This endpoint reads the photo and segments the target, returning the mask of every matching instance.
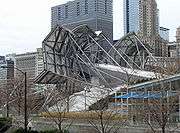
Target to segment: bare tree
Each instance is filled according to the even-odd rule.
[[[177,124],[173,125],[174,120],[173,119],[174,115],[177,115],[179,108],[179,94],[180,96],[179,90],[176,90],[180,87],[178,81],[172,83],[172,81],[163,81],[163,78],[176,74],[179,72],[178,64],[176,64],[177,62],[175,64],[171,65],[166,65],[166,67],[160,68],[158,68],[158,77],[157,75],[156,83],[150,88],[145,91],[141,92],[143,91],[138,92],[140,97],[132,100],[132,103],[134,107],[131,112],[133,117],[138,121],[143,121],[147,124],[148,124],[151,129],[154,133],[158,131],[159,129],[163,133],[164,133],[168,130],[176,130],[179,128]]]
[[[171,93],[168,94],[173,96],[171,96],[167,97],[167,92],[162,93],[162,92],[155,93],[157,94],[153,94],[154,96],[154,98],[150,98],[142,100],[144,101],[133,103],[136,104],[136,108],[133,111],[133,115],[135,120],[140,121],[144,121],[145,124],[149,125],[149,126],[154,133],[158,131],[159,130],[161,130],[162,133],[165,133],[167,129],[170,130],[174,130],[178,129],[178,126],[172,124],[174,120],[173,119],[174,115],[176,115],[176,113],[178,106],[178,96]],[[140,100],[139,98],[138,100]]]
[[[97,87],[98,91],[93,91],[91,95],[88,96],[91,98],[87,98],[90,100],[92,98],[96,99],[96,102],[90,106],[89,107],[89,113],[90,115],[88,119],[87,120],[90,125],[99,133],[118,133],[120,127],[125,125],[126,121],[126,117],[119,113],[117,109],[113,107],[109,107],[110,100],[112,96],[111,95],[110,96],[108,91],[111,91],[106,89],[108,88],[98,88]],[[91,101],[93,101],[92,99]]]
[[[70,109],[71,104],[73,104],[72,97],[70,97],[71,94],[69,90],[67,90],[67,88],[70,89],[68,85],[68,88],[67,85],[66,85],[62,87],[66,87],[66,89],[62,88],[58,88],[63,86],[56,85],[52,86],[51,84],[50,86],[44,93],[46,99],[43,106],[42,107],[43,111],[45,111],[45,112],[41,114],[44,116],[48,116],[48,118],[52,120],[57,126],[60,133],[62,133],[71,126],[71,125],[73,121],[74,120],[66,118],[67,113],[69,112],[69,107]],[[66,124],[66,125],[64,124],[65,122]]]
[[[24,122],[23,119],[25,106],[24,105],[24,78],[23,76],[19,76],[12,79],[7,79],[1,87],[1,101],[4,107],[6,107],[6,113],[8,117],[10,114],[14,121],[16,125],[16,126],[20,127],[22,126]],[[28,80],[27,85],[28,83],[27,94],[27,117],[30,118],[31,114],[34,113],[38,113],[38,109],[42,106],[44,98],[41,94],[37,93],[29,84],[29,79],[27,78]],[[30,122],[30,119],[29,120]]]

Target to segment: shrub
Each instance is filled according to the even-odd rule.
[[[36,131],[32,130],[33,131],[28,131],[28,133],[69,133],[68,130],[65,130],[61,132],[57,129],[55,129],[51,130],[39,131],[40,132]],[[14,130],[13,133],[24,133],[25,132],[23,128],[21,128]]]
[[[20,129],[16,129],[12,132],[15,133],[25,133],[25,132],[23,128],[18,128]],[[28,131],[28,133],[38,133],[38,131],[37,131],[31,130],[33,131]]]
[[[60,131],[56,129],[52,130],[48,130],[39,132],[42,133],[69,133],[69,131],[67,130]]]
[[[12,123],[12,118],[2,117],[0,119],[0,132],[4,132],[5,131],[9,128],[10,128],[10,127]]]
[[[50,130],[40,131],[40,133],[58,133],[58,130],[56,129],[52,130]]]

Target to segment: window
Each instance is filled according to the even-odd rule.
[[[98,11],[98,5],[97,0],[95,0],[95,4],[94,2],[95,6],[95,11]]]
[[[105,14],[107,14],[107,0],[105,0]]]
[[[85,14],[88,14],[88,0],[85,0]]]
[[[80,4],[81,3],[77,2],[77,16],[81,15],[80,14]]]
[[[62,8],[58,7],[58,20],[62,19],[61,18],[61,9]]]
[[[66,5],[65,8],[65,18],[68,18],[68,5]]]

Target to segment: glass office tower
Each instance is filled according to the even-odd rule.
[[[124,4],[123,9],[124,7],[123,11],[124,9],[123,13],[124,11],[124,34],[126,34],[130,32],[137,32],[139,29],[139,0],[124,0]]]

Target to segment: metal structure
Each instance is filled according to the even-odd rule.
[[[152,58],[155,61],[154,57],[152,56],[151,51],[152,50],[149,45],[143,45],[143,44],[139,39],[135,33],[133,32],[128,34],[122,38],[115,44],[112,47],[109,53],[113,56],[115,60],[118,60],[120,65],[125,67],[129,67],[133,69],[137,69],[144,70],[147,60],[148,57]]]
[[[140,72],[145,72],[146,62],[149,58],[155,61],[154,57],[151,54],[149,46],[143,44],[136,35],[135,33],[130,33],[125,36],[116,43],[112,45],[103,33],[99,32],[95,32],[90,29],[87,25],[82,25],[77,27],[72,30],[59,26],[58,26],[51,31],[44,40],[43,43],[44,59],[45,69],[36,79],[36,83],[53,84],[58,84],[62,86],[70,87],[75,88],[74,86],[82,84],[85,85],[96,86],[97,84],[92,83],[92,77],[96,77],[96,78],[100,84],[110,88],[112,87],[112,84],[115,85],[114,82],[118,82],[120,84],[127,83],[127,75],[137,78],[142,78],[147,74],[136,75]],[[101,45],[101,42],[105,42],[109,44],[110,48],[109,51],[105,50]],[[77,91],[76,89],[72,92]],[[113,69],[108,69],[111,67]],[[110,83],[111,80],[113,83]]]

